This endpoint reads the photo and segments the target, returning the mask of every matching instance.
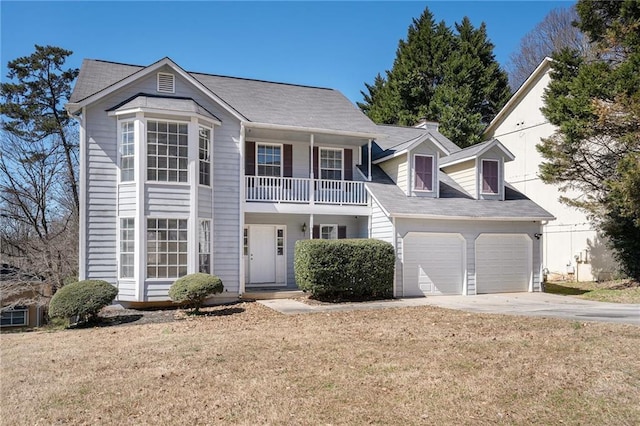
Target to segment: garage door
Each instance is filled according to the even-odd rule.
[[[522,234],[481,234],[476,240],[476,293],[524,292],[529,290],[532,268],[532,241],[528,235]]]
[[[465,241],[461,234],[437,233],[410,232],[403,239],[403,296],[420,296],[438,294],[461,294],[463,290],[464,275],[466,270],[464,261]]]

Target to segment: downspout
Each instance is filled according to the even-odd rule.
[[[397,298],[397,286],[396,288],[397,280],[397,267],[398,263],[397,250],[397,243],[396,226],[395,217],[392,217],[392,243],[394,251],[395,262],[394,263],[393,288],[393,298]]]

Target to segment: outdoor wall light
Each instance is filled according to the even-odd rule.
[[[307,222],[303,223],[301,230],[302,230],[302,233],[305,233],[307,229],[306,223]]]
[[[534,236],[538,241],[542,235],[541,233],[535,233]]]

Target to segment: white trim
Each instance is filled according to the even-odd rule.
[[[254,140],[249,141],[255,143],[255,176],[258,177],[275,177],[271,175],[260,175],[258,171],[259,167],[258,156],[259,146],[276,146],[280,148],[280,161],[279,165],[280,169],[280,175],[277,177],[283,177],[284,166],[283,161],[284,163],[284,152],[283,143],[266,142],[258,142]]]
[[[374,164],[378,164],[409,152],[422,143],[428,140],[447,155],[451,155],[452,153],[442,145],[427,131],[427,134],[420,136],[413,142],[409,145],[401,150],[397,151],[383,157],[378,158],[374,162]],[[388,149],[394,149],[392,147]]]
[[[309,133],[344,136],[366,139],[372,138],[374,139],[383,137],[384,135],[375,133],[361,132],[345,131],[317,128],[299,126],[283,125],[266,123],[254,122],[243,120],[242,122],[247,128],[262,129],[293,131]]]
[[[483,154],[493,147],[497,147],[502,150],[509,162],[515,160],[515,155],[509,150],[497,139],[493,139],[491,142],[486,144],[481,150],[476,153],[472,155],[466,156],[450,162],[446,162],[447,157],[444,158],[445,163],[440,165],[441,168],[444,168],[471,160],[479,158]]]
[[[480,167],[478,175],[479,175],[479,194],[482,195],[501,196],[500,180],[500,160],[492,159],[480,159]],[[497,192],[484,192],[484,186],[483,182],[484,178],[484,162],[493,162],[497,164],[496,170],[497,176],[496,175],[497,180],[496,184],[497,188]]]
[[[335,238],[326,238],[327,241],[328,240],[335,240],[339,239],[338,233],[339,233],[337,224],[319,224],[319,238],[317,239],[326,239],[322,237],[322,228],[325,227],[331,227],[334,229],[335,233]]]
[[[197,168],[198,172],[198,186],[205,188],[212,188],[213,184],[213,127],[208,127],[198,122],[196,126],[198,130],[198,135],[196,147],[198,154],[198,164]],[[203,160],[200,157],[200,129],[204,129],[209,131],[209,137],[207,151],[208,157],[207,161],[209,165],[209,184],[202,184],[200,181],[200,164]]]
[[[330,180],[336,180],[334,179],[322,179],[322,170],[323,170],[321,162],[322,158],[322,151],[340,151],[341,155],[340,162],[341,160],[341,166],[340,173],[341,171],[340,181],[344,180],[345,160],[344,152],[344,148],[339,147],[319,146],[318,149],[318,175],[317,179]],[[338,169],[330,168],[325,168],[325,170],[330,170],[334,171]],[[353,164],[351,166],[353,169]],[[313,163],[312,166],[313,169]]]
[[[411,170],[411,191],[415,192],[426,193],[434,193],[436,185],[436,178],[435,180],[436,171],[435,156],[431,154],[425,154],[417,153],[412,155]],[[431,183],[432,189],[416,189],[416,169],[415,162],[417,156],[423,157],[427,157],[431,158],[432,168],[432,176]]]
[[[79,135],[79,166],[80,170],[79,183],[79,239],[78,243],[79,247],[79,262],[78,266],[79,280],[87,280],[87,275],[88,247],[87,228],[88,222],[87,218],[88,214],[87,204],[88,180],[88,144],[86,128],[86,107],[82,107],[81,111]]]
[[[554,220],[557,218],[545,217],[526,217],[522,216],[518,217],[489,217],[455,216],[436,215],[424,214],[415,214],[393,213],[389,217],[409,219],[419,219],[442,220],[459,220],[482,221],[496,221],[519,222],[534,222]]]
[[[136,230],[138,225],[137,225],[135,216],[123,216],[117,215],[116,240],[116,259],[117,275],[118,289],[120,281],[130,281],[135,280],[136,276],[135,271],[135,261],[136,255],[135,248]],[[122,227],[122,219],[133,219],[134,223],[133,231],[134,237],[133,241],[134,245],[134,249],[133,254],[134,258],[133,269],[133,275],[129,277],[123,277],[121,274],[121,268],[122,264],[121,260],[121,256],[123,253],[121,249],[121,245],[122,241],[121,237]],[[130,252],[124,252],[128,254],[132,252]]]
[[[245,125],[241,123],[238,143],[239,159],[239,196],[238,200],[239,216],[239,289],[239,296],[244,294],[246,286],[245,268],[246,268],[244,253],[244,240],[245,218],[246,190],[244,182],[245,176],[245,153]]]
[[[146,273],[146,233],[145,204],[147,165],[146,154],[147,150],[146,135],[146,123],[143,112],[136,113],[136,118],[134,122],[135,138],[135,146],[134,148],[137,166],[136,173],[136,202],[135,213],[136,239],[134,244],[136,255],[134,259],[135,289],[134,296],[134,300],[140,302],[144,301],[145,290],[144,292]]]
[[[187,228],[188,232],[187,247],[187,274],[198,272],[198,251],[199,231],[198,208],[199,172],[199,124],[196,117],[192,117],[190,125],[188,127],[188,132],[187,150],[188,148],[187,180],[190,184],[189,217]]]
[[[136,164],[137,162],[135,154],[136,137],[135,124],[136,117],[130,117],[132,118],[120,119],[117,120],[117,156],[116,160],[117,170],[117,181],[118,185],[123,184],[136,184]],[[134,140],[133,142],[134,152],[133,156],[134,162],[133,179],[128,181],[122,181],[122,145],[123,125],[128,123],[132,123],[134,127],[132,131]]]
[[[73,113],[78,108],[86,106],[103,97],[120,89],[133,82],[158,70],[166,65],[174,69],[176,73],[191,83],[233,116],[239,120],[247,120],[244,116],[234,109],[191,75],[185,71],[169,58],[166,57],[146,67],[143,67],[129,76],[75,103],[69,103],[64,106],[68,112]]]
[[[179,159],[185,159],[179,155],[173,156],[167,153],[167,165],[165,170],[167,171],[167,179],[169,178],[169,171],[176,171],[176,181],[169,180],[157,180],[160,169],[158,166],[158,159],[161,157],[157,150],[154,155],[156,158],[156,164],[154,168],[156,172],[156,180],[148,180],[148,164],[146,164],[145,171],[145,182],[152,184],[166,184],[170,185],[175,184],[189,185],[198,183],[199,179],[193,180],[192,165],[194,154],[193,150],[194,140],[198,139],[197,133],[193,129],[198,127],[198,121],[195,116],[191,116],[189,121],[169,119],[158,119],[145,116],[144,121],[145,125],[144,140],[145,150],[148,151],[149,142],[148,137],[148,132],[149,122],[160,123],[165,123],[168,125],[175,124],[178,126],[183,125],[187,125],[187,158],[187,165],[186,169],[181,169],[179,163]],[[177,167],[174,169],[170,169],[168,160],[172,157],[177,158]],[[186,172],[187,178],[186,182],[180,182],[180,172]],[[195,158],[198,159],[199,154],[196,146]],[[145,162],[149,154],[146,151]],[[184,147],[178,143],[177,148]],[[168,151],[169,145],[168,140],[166,144]],[[155,133],[160,133],[156,127]],[[160,146],[159,140],[155,145]],[[180,135],[178,129],[176,135]]]
[[[198,238],[196,255],[195,256],[197,260],[197,265],[196,272],[200,272],[201,267],[200,260],[200,254],[201,256],[200,247],[200,233],[202,229],[202,222],[209,222],[209,244],[208,253],[202,253],[209,255],[209,274],[213,274],[213,247],[212,218],[201,218],[199,217],[197,221],[198,223]]]
[[[367,181],[371,181],[372,171],[372,163],[373,165],[372,158],[372,139],[368,139],[368,162],[369,164],[367,166],[368,174],[366,178]]]
[[[393,297],[395,298],[398,296],[397,291],[397,275],[398,271],[397,270],[399,262],[400,264],[397,254],[398,241],[398,237],[396,231],[396,226],[395,217],[391,217],[392,229],[392,242],[394,253],[394,263],[393,286]],[[378,204],[379,207],[382,211],[382,207]]]

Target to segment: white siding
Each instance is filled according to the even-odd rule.
[[[393,229],[391,220],[386,215],[375,200],[371,199],[371,233],[370,237],[385,241],[393,244]]]
[[[145,192],[145,216],[161,218],[166,217],[174,217],[178,216],[186,218],[188,216],[190,208],[190,200],[189,185],[158,184],[154,183],[146,185]]]
[[[118,211],[119,216],[123,217],[127,216],[131,217],[135,214],[136,202],[136,184],[120,184],[118,188]]]
[[[135,291],[136,285],[135,281],[125,280],[119,280],[117,287],[118,287],[118,291],[117,300],[122,301],[135,301]]]
[[[476,181],[477,177],[475,164],[475,160],[470,160],[468,161],[443,168],[443,171],[464,189],[470,195],[474,198],[477,198]]]
[[[408,181],[408,174],[407,155],[405,154],[378,164],[382,169],[400,188],[405,194],[407,193]]]

